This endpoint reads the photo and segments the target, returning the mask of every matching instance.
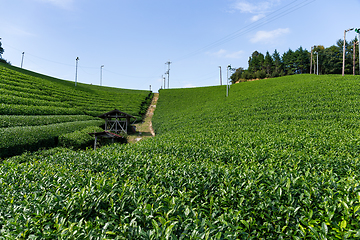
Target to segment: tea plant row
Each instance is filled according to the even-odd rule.
[[[153,121],[157,136],[132,145],[114,145],[99,149],[78,152],[60,148],[31,154],[26,154],[5,160],[0,166],[0,239],[22,238],[47,239],[273,239],[356,239],[360,237],[360,179],[359,175],[360,131],[358,118],[360,99],[360,78],[354,77],[298,75],[231,85],[229,97],[225,97],[225,86],[188,89],[161,90]]]

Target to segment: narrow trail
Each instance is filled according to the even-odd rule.
[[[135,123],[137,133],[135,134],[129,135],[128,140],[129,143],[135,143],[144,139],[155,136],[155,133],[152,126],[152,117],[154,113],[159,95],[159,93],[154,93],[154,95],[151,103],[148,109],[143,122],[136,124]]]

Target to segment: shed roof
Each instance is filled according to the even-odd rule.
[[[121,118],[135,118],[135,119],[137,118],[129,114],[119,111],[118,109],[115,109],[113,110],[98,116],[100,118],[112,118],[116,117]]]

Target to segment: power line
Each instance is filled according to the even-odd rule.
[[[258,21],[250,24],[224,37],[216,41],[201,48],[176,59],[174,61],[178,61],[186,59],[201,53],[206,50],[208,50],[216,47],[232,40],[252,31],[261,27],[280,18],[293,12],[316,1],[317,0],[307,0],[298,4],[294,5],[287,9],[283,11],[280,10],[287,8],[288,7],[297,1],[297,0],[294,1],[282,7],[271,13],[266,17],[265,17]],[[268,17],[270,16],[276,14],[274,13],[279,13],[274,16],[272,17]],[[277,12],[281,11],[280,13]]]

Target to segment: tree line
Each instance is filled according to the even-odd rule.
[[[296,51],[290,49],[281,55],[276,49],[271,55],[268,50],[265,55],[255,50],[248,59],[248,70],[240,67],[231,75],[231,82],[246,81],[252,79],[259,79],[277,77],[281,76],[306,73],[310,73],[310,66],[312,61],[312,73],[316,73],[317,67],[317,56],[318,58],[318,64],[319,74],[342,74],[343,52],[343,48],[344,40],[340,39],[335,44],[327,48],[321,45],[315,46],[312,49],[312,58],[310,52],[300,46]],[[356,37],[350,41],[345,41],[345,74],[353,74],[354,44],[358,41]],[[355,48],[355,74],[359,74],[359,60],[358,45]]]

